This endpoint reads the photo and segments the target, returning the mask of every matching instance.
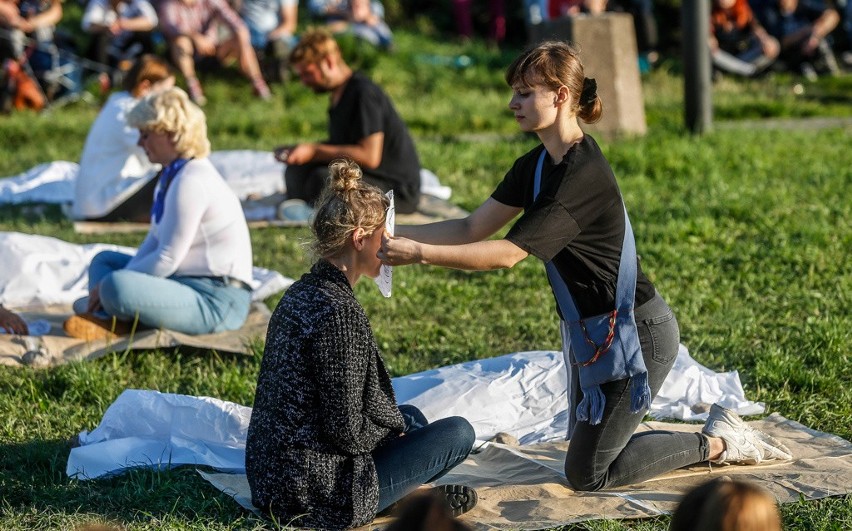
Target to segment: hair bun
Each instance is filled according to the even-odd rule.
[[[329,167],[330,167],[332,178],[331,186],[334,191],[339,194],[343,194],[357,188],[358,184],[362,177],[362,172],[360,168],[354,161],[346,159],[339,159],[332,162]]]
[[[581,106],[585,106],[593,104],[597,98],[597,84],[595,78],[584,78],[580,101]]]

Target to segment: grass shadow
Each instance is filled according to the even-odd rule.
[[[31,514],[54,515],[61,514],[81,521],[102,520],[120,522],[124,524],[173,521],[194,522],[201,520],[226,529],[241,528],[240,521],[255,529],[262,521],[244,510],[228,496],[218,491],[201,478],[191,466],[159,471],[132,468],[124,474],[103,479],[83,481],[70,478],[64,473],[71,445],[66,441],[53,439],[0,444],[0,453],[5,456],[0,469],[0,488],[5,508]]]

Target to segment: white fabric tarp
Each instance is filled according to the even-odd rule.
[[[67,468],[68,476],[87,479],[118,473],[129,467],[142,466],[156,468],[188,464],[211,466],[228,472],[243,472],[245,441],[251,408],[211,398],[187,396],[140,390],[127,390],[107,409],[99,426],[90,432],[84,430],[79,437],[81,445],[70,452]],[[430,420],[458,414],[472,423],[478,439],[488,440],[498,433],[509,433],[525,444],[564,439],[567,429],[566,379],[561,352],[537,351],[516,353],[441,368],[392,379],[398,402],[416,405]],[[652,416],[673,415],[682,420],[702,420],[707,414],[694,412],[707,404],[719,402],[743,414],[763,413],[763,406],[746,400],[737,372],[717,374],[694,361],[682,346],[677,362],[652,407]]]
[[[88,267],[94,255],[105,250],[110,250],[135,254],[135,248],[100,243],[80,245],[49,237],[12,232],[0,232],[0,263],[4,269],[0,279],[0,303],[8,307],[18,309],[70,303],[88,293]],[[253,300],[262,300],[287,288],[293,281],[277,272],[255,266],[252,280]]]
[[[241,200],[271,196],[285,192],[283,174],[285,164],[276,160],[271,152],[247,150],[224,150],[212,152],[209,158]],[[38,165],[16,176],[0,178],[0,204],[41,203],[56,203],[60,204],[73,202],[75,183],[80,166],[74,162],[56,161]],[[421,192],[444,200],[449,199],[452,191],[449,187],[441,185],[437,176],[424,168],[421,172]]]

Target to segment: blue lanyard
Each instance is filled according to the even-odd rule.
[[[173,161],[161,170],[155,195],[154,201],[152,206],[151,213],[154,223],[159,223],[164,213],[165,199],[167,191],[170,186],[172,181],[190,159],[178,158]]]

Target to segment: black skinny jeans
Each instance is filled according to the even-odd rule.
[[[628,378],[608,383],[601,386],[606,402],[602,421],[597,425],[591,425],[587,422],[577,422],[572,433],[565,463],[566,478],[571,486],[577,491],[594,491],[638,483],[678,468],[708,460],[708,439],[701,434],[655,431],[633,434],[644,418],[644,412],[631,413],[631,387]],[[662,297],[658,294],[652,299],[634,310],[643,357],[648,373],[652,399],[657,395],[676,358],[679,346],[679,330],[676,318]],[[575,382],[568,388],[578,390],[569,407],[575,408],[582,397],[574,370]]]

